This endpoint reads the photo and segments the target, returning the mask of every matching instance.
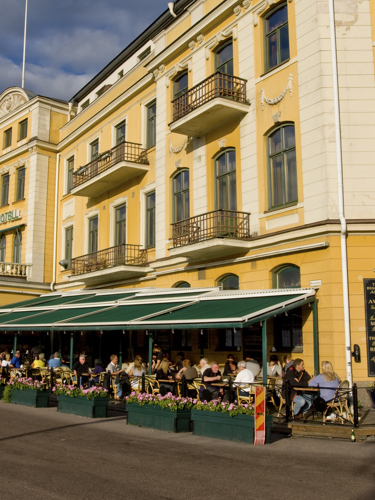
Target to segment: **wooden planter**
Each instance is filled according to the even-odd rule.
[[[191,409],[185,409],[174,411],[172,411],[168,408],[163,408],[157,405],[144,405],[142,406],[137,403],[126,403],[127,416],[127,424],[173,432],[189,432],[189,426],[191,413]]]
[[[88,401],[86,397],[75,397],[75,398],[64,395],[57,396],[58,406],[57,411],[92,418],[102,418],[106,417],[109,400],[109,396],[103,397],[98,397]]]
[[[201,410],[192,410],[191,414],[191,418],[194,424],[193,434],[195,435],[233,441],[244,442],[254,444],[254,416],[244,415],[237,415],[232,417],[227,413],[214,412]],[[269,443],[271,428],[273,425],[273,417],[267,414],[266,421],[266,443]]]
[[[36,390],[26,389],[22,390],[18,389],[13,389],[11,396],[11,403],[19,404],[26,406],[42,408],[48,407],[48,402],[51,392],[48,390]]]

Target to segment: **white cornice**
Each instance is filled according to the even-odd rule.
[[[28,142],[21,146],[1,156],[0,157],[0,164],[11,161],[12,159],[21,155],[27,152],[32,148],[37,147],[47,151],[57,153],[59,150],[58,145],[37,139]],[[27,160],[28,156],[22,159]]]

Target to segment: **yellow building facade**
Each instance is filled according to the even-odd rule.
[[[167,11],[70,100],[67,120],[60,123],[57,150],[57,206],[54,238],[56,254],[46,261],[56,263],[51,279],[57,292],[136,288],[219,287],[229,291],[263,291],[278,288],[315,288],[318,314],[316,345],[312,309],[308,305],[267,320],[268,351],[303,358],[310,373],[317,369],[316,360],[330,360],[341,378],[365,383],[375,376],[371,354],[370,318],[366,324],[364,279],[374,279],[374,264],[371,257],[375,244],[374,160],[375,146],[375,11],[369,0],[359,2],[341,1],[335,12],[335,51],[331,44],[329,1],[179,0],[174,3],[176,19]],[[241,333],[209,329],[203,341],[199,331],[155,332],[156,340],[175,354],[180,350],[197,362],[203,347],[206,357],[224,362],[228,353],[234,353],[238,360],[246,355],[261,358],[261,325],[254,325]],[[125,333],[128,353],[146,350],[145,331]],[[354,343],[361,348],[361,361],[351,363]],[[335,69],[339,72],[336,90]]]

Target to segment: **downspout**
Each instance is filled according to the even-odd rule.
[[[55,192],[55,202],[54,225],[54,232],[53,255],[53,274],[51,286],[51,291],[53,292],[54,291],[54,287],[56,280],[56,258],[57,236],[57,219],[58,197],[58,185],[59,171],[60,153],[57,154],[56,167]]]
[[[331,47],[332,68],[334,103],[335,127],[336,156],[337,170],[338,206],[341,229],[341,258],[342,272],[343,294],[344,318],[345,342],[346,372],[346,377],[352,387],[352,368],[350,320],[349,309],[348,269],[347,264],[347,246],[346,242],[347,226],[344,211],[344,199],[343,176],[341,141],[341,127],[340,120],[339,97],[338,75],[337,68],[337,53],[336,42],[335,21],[334,0],[328,0],[329,4],[330,33]]]

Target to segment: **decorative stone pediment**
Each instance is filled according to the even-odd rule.
[[[0,96],[0,118],[13,111],[28,101],[34,96],[32,92],[23,90],[23,89],[17,87],[13,87],[3,92]]]

